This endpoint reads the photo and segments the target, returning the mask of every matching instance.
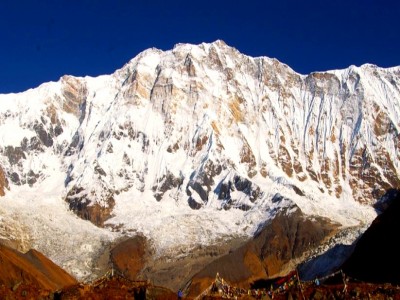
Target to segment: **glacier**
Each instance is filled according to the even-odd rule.
[[[198,45],[178,44],[171,50],[147,49],[112,74],[95,77],[77,77],[66,75],[56,82],[49,82],[21,93],[0,95],[0,173],[5,177],[0,187],[4,194],[0,199],[0,239],[12,242],[22,249],[36,248],[82,281],[93,279],[103,271],[98,262],[105,248],[122,237],[141,233],[150,240],[156,257],[184,256],[197,246],[215,244],[223,240],[252,237],[260,226],[291,205],[288,201],[272,202],[274,195],[281,194],[294,203],[307,215],[324,217],[340,224],[343,228],[367,226],[377,215],[374,205],[388,188],[400,188],[400,67],[384,68],[368,64],[357,67],[301,75],[276,59],[265,57],[249,57],[219,40]]]

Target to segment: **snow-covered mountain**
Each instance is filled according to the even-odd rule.
[[[326,218],[344,227],[357,226],[364,228],[377,215],[372,206],[390,188],[400,188],[400,67],[383,69],[373,65],[300,75],[278,60],[265,57],[251,58],[219,40],[198,45],[179,44],[169,51],[149,49],[141,53],[113,74],[96,77],[63,76],[58,82],[49,82],[22,93],[0,95],[0,196],[0,238],[16,245],[21,249],[36,248],[80,279],[90,278],[106,246],[120,237],[141,233],[151,241],[155,257],[183,258],[199,245],[215,245],[224,240],[247,239],[280,212],[289,212],[293,204],[311,218],[316,216]]]

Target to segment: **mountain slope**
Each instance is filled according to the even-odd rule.
[[[183,258],[200,245],[212,246],[252,237],[259,228],[293,203],[306,215],[326,218],[345,227],[368,225],[377,214],[372,206],[389,188],[399,188],[400,159],[400,67],[384,69],[372,65],[301,75],[276,60],[265,57],[253,58],[242,54],[222,41],[197,45],[179,44],[169,51],[147,49],[114,73],[94,78],[64,76],[57,82],[51,82],[19,94],[0,95],[0,171],[1,217],[0,237],[14,241],[25,248],[35,247],[53,259],[79,278],[87,278],[93,269],[100,268],[96,261],[117,237],[141,234],[149,238],[155,259]],[[70,240],[69,250],[52,251],[63,243],[62,239]],[[278,193],[290,201],[273,201]],[[51,235],[55,227],[61,234],[61,239]],[[71,257],[71,248],[83,255]],[[76,219],[69,210],[90,223]]]
[[[399,253],[400,247],[396,238],[400,228],[400,191],[396,190],[393,194],[389,205],[382,214],[377,217],[357,242],[354,250],[351,256],[345,262],[342,267],[344,272],[351,277],[363,281],[379,283],[390,283],[396,285],[400,284],[400,276],[399,272],[400,264]]]
[[[0,275],[0,283],[12,288],[19,283],[30,284],[39,289],[54,291],[70,285],[76,284],[77,282],[74,278],[51,261],[38,251],[32,250],[24,254],[7,247],[0,244],[0,258],[1,262]]]
[[[296,268],[296,264],[309,256],[311,251],[330,237],[334,235],[338,228],[338,224],[334,224],[328,220],[317,217],[311,218],[304,216],[297,206],[293,206],[281,212],[269,223],[260,228],[256,235],[248,242],[236,249],[232,249],[228,254],[217,259],[206,266],[190,280],[187,292],[189,296],[194,296],[198,295],[209,287],[215,279],[217,273],[234,286],[243,288],[248,291],[255,282],[268,278],[274,278],[288,274]]]

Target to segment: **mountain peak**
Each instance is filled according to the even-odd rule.
[[[90,245],[96,251],[103,240],[113,239],[108,234],[122,235],[137,232],[147,236],[160,256],[194,248],[202,244],[212,245],[223,239],[247,238],[287,207],[289,198],[306,216],[318,215],[346,227],[369,223],[377,215],[372,206],[389,188],[398,188],[400,184],[399,139],[400,118],[399,91],[400,77],[395,68],[376,72],[333,71],[300,75],[275,59],[251,58],[218,40],[198,45],[178,44],[170,51],[147,49],[111,75],[80,78],[65,76],[57,83],[16,95],[1,95],[0,104],[0,166],[4,173],[2,206],[21,216],[21,224],[40,223],[45,229],[54,217],[46,215],[37,222],[31,211],[37,212],[38,207],[49,209],[49,200],[59,205],[56,219],[66,223],[81,224],[70,215],[70,211],[91,223],[76,230],[96,231],[92,236],[101,237]],[[45,233],[33,230],[29,233],[38,244],[39,250],[47,249]],[[79,270],[86,267],[83,257]],[[84,241],[79,241],[85,250]]]

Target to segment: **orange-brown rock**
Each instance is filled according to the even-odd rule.
[[[79,117],[81,113],[80,109],[80,105],[86,101],[87,93],[88,93],[87,89],[86,84],[77,78],[70,76],[65,75],[61,78],[61,82],[63,87],[62,92],[63,98],[62,107],[65,112],[71,113]]]
[[[321,243],[325,239],[335,232],[337,225],[321,218],[312,219],[303,215],[301,211],[298,209],[288,217],[284,212],[276,216],[272,222],[264,227],[252,240],[228,254],[216,260],[207,266],[193,277],[188,292],[188,296],[194,296],[199,294],[205,290],[213,281],[217,273],[228,282],[237,287],[248,289],[257,280],[277,277],[289,272],[294,268],[294,260],[299,259]]]
[[[70,190],[65,200],[69,203],[69,208],[77,214],[81,219],[88,220],[97,226],[102,227],[104,226],[104,222],[111,217],[112,209],[114,208],[115,202],[113,195],[111,192],[107,195],[103,197],[106,203],[105,205],[101,205],[98,203],[93,203],[87,198],[85,193],[83,196],[79,195],[84,189],[75,187]]]
[[[8,182],[8,181],[1,166],[0,167],[0,196],[4,196],[5,194],[5,189],[9,189]]]
[[[120,243],[111,250],[110,258],[114,268],[116,272],[131,280],[135,280],[145,264],[146,245],[146,241],[145,237],[141,236],[135,236],[124,241]]]
[[[22,284],[35,286],[37,289],[54,291],[62,288],[66,286],[76,284],[77,282],[73,277],[39,252],[35,250],[31,250],[24,254],[8,247],[0,244],[0,285],[4,285],[12,289],[17,289],[18,285]]]

